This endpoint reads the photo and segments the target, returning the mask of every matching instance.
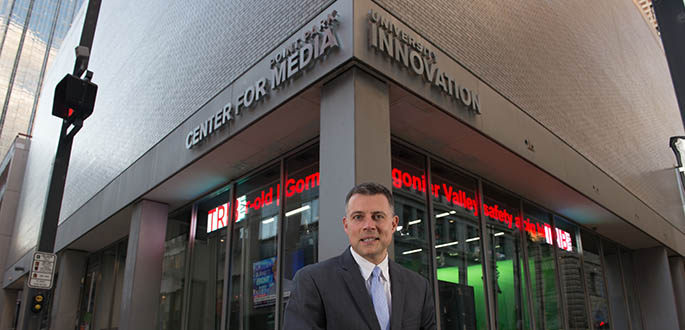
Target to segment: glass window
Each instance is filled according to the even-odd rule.
[[[238,183],[236,191],[235,210],[235,220],[232,235],[230,304],[229,309],[230,318],[229,329],[275,329],[276,273],[277,236],[273,228],[277,228],[279,208],[278,204],[279,196],[280,165],[274,165],[258,173],[246,180]]]
[[[581,240],[583,249],[583,253],[585,280],[587,290],[590,301],[590,317],[594,329],[609,329],[609,313],[607,303],[603,269],[600,254],[600,243],[598,237],[584,230],[581,230]]]
[[[183,303],[185,276],[186,253],[188,246],[191,218],[191,206],[171,214],[168,218],[166,231],[165,248],[162,267],[162,274],[160,294],[159,330],[180,330],[182,326]]]
[[[555,227],[559,259],[559,264],[562,295],[565,300],[566,314],[568,319],[569,329],[588,329],[588,324],[584,284],[581,271],[582,265],[580,259],[578,243],[578,227],[570,223],[559,217],[555,217]]]
[[[525,202],[523,207],[524,219],[522,225],[527,238],[528,267],[531,284],[531,288],[533,299],[533,313],[537,329],[557,329],[562,328],[559,315],[562,311],[559,307],[559,303],[557,291],[555,258],[553,245],[554,239],[550,214]]]
[[[285,221],[283,231],[284,246],[283,251],[283,301],[284,307],[293,285],[292,281],[297,271],[306,265],[315,263],[318,258],[319,191],[320,178],[319,173],[319,153],[318,144],[286,160],[285,199]]]
[[[609,300],[609,304],[611,311],[611,324],[614,329],[630,329],[630,323],[624,289],[624,285],[621,272],[620,256],[618,246],[612,242],[603,239],[604,268],[605,272]]]
[[[637,294],[637,284],[635,280],[632,255],[631,251],[625,250],[620,250],[623,278],[625,282],[627,296],[628,306],[630,310],[631,325],[633,330],[642,330],[643,328],[642,324],[641,311]]]
[[[428,228],[426,216],[426,191],[425,160],[423,156],[397,144],[392,144],[392,177],[394,201],[394,210],[399,219],[399,224],[394,235],[394,253],[396,262],[416,272],[429,279],[431,278],[429,265],[430,257],[430,252],[428,244]]]
[[[87,262],[86,272],[81,293],[81,303],[79,314],[79,326],[88,329],[114,329],[118,328],[121,299],[126,253],[127,241],[124,240],[89,256]]]
[[[112,310],[111,323],[111,329],[118,329],[120,324],[120,317],[122,294],[123,283],[124,277],[124,272],[127,253],[127,240],[119,243],[117,247],[115,279],[115,287],[113,293],[113,306]]]
[[[487,250],[491,259],[490,270],[493,282],[492,286],[494,293],[495,317],[498,329],[520,329],[529,328],[529,319],[525,301],[525,286],[521,237],[519,230],[521,226],[520,203],[519,199],[488,184],[483,184],[483,216],[486,221],[490,244]]]
[[[224,266],[226,251],[226,227],[229,221],[230,199],[230,193],[229,189],[223,189],[211,195],[206,199],[197,204],[197,221],[195,237],[192,251],[190,283],[190,295],[188,319],[188,330],[213,329],[219,329],[221,320],[221,314],[223,303],[223,288]]]
[[[432,196],[434,212],[436,260],[437,266],[437,278],[439,286],[441,320],[443,329],[487,329],[487,314],[483,276],[482,254],[480,240],[480,228],[478,224],[478,208],[477,180],[462,174],[439,162],[432,162],[431,169]]]

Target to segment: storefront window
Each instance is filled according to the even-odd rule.
[[[560,315],[562,311],[559,307],[559,302],[557,288],[554,246],[554,236],[552,228],[550,214],[532,205],[525,203],[523,208],[524,214],[524,219],[522,224],[527,240],[528,269],[531,282],[531,288],[533,299],[533,312],[537,329],[561,329]]]
[[[603,268],[600,255],[600,243],[598,237],[584,230],[581,230],[581,238],[583,250],[584,269],[585,275],[585,281],[590,301],[590,318],[594,329],[609,329],[609,312],[607,303]]]
[[[556,232],[561,283],[561,287],[567,311],[568,322],[570,330],[579,329],[588,329],[588,324],[584,284],[581,271],[582,265],[580,259],[578,240],[578,227],[570,223],[559,217],[555,217],[555,226],[559,231]]]
[[[603,239],[604,268],[607,281],[607,288],[609,300],[609,305],[611,309],[611,324],[614,329],[629,329],[629,317],[624,289],[623,277],[621,273],[620,255],[618,246],[612,242]]]
[[[486,221],[490,244],[486,251],[491,259],[492,288],[494,292],[496,310],[494,311],[498,329],[520,329],[529,328],[529,319],[525,302],[525,287],[521,238],[519,230],[522,225],[520,214],[520,203],[519,199],[488,184],[483,184],[483,216]]]
[[[283,231],[283,240],[284,244],[283,253],[283,303],[285,307],[293,285],[293,280],[297,271],[306,265],[315,263],[318,258],[319,192],[319,150],[317,145],[306,150],[286,160],[285,199],[285,221]]]
[[[81,303],[79,315],[79,326],[86,329],[118,329],[123,281],[123,270],[125,265],[127,241],[124,240],[88,257],[86,272],[81,293]]]
[[[232,239],[230,303],[229,310],[230,316],[229,327],[233,329],[258,330],[275,329],[276,275],[277,233],[279,206],[279,195],[280,165],[274,165],[237,184],[235,206],[235,218]]]
[[[166,232],[165,247],[162,268],[162,274],[160,294],[159,325],[159,330],[178,330],[182,329],[182,322],[186,258],[190,228],[191,218],[191,206],[173,214],[168,217]]]
[[[487,319],[480,238],[480,229],[478,223],[478,212],[477,181],[443,164],[434,161],[431,165],[432,198],[434,212],[436,260],[437,266],[437,277],[439,288],[442,329],[487,329]]]
[[[394,247],[395,261],[429,279],[430,270],[429,266],[430,254],[428,243],[428,227],[426,215],[426,190],[425,157],[397,144],[392,144],[392,178],[394,201],[394,210],[399,219],[399,224],[394,235]]]
[[[230,210],[230,192],[227,188],[211,195],[206,199],[197,204],[197,222],[191,262],[191,275],[188,321],[188,330],[219,329],[221,320],[221,314],[223,303],[223,288],[224,266],[226,251],[226,234]]]

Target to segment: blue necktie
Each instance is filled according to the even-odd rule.
[[[377,265],[373,270],[371,276],[370,292],[374,307],[375,312],[380,325],[381,330],[389,330],[389,311],[387,299],[382,281],[380,277],[381,270]]]

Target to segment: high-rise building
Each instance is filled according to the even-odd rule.
[[[4,156],[17,133],[31,135],[38,99],[46,71],[50,66],[70,26],[76,12],[84,0],[2,0],[0,7],[0,156]]]

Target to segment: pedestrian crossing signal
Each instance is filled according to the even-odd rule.
[[[87,79],[81,79],[68,73],[57,85],[55,91],[53,109],[53,115],[71,122],[78,120],[84,120],[92,114],[98,86]]]

